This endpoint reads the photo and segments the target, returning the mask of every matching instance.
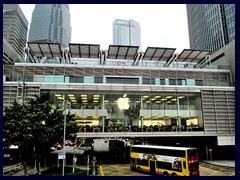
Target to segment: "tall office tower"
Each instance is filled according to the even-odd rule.
[[[141,50],[141,33],[140,24],[137,22],[131,19],[129,20],[119,19],[115,19],[115,20],[113,23],[113,44],[116,45],[124,45],[139,46],[139,50]]]
[[[201,49],[208,50],[212,53],[214,53],[234,40],[235,40],[235,4],[187,4],[187,10],[188,26],[189,32],[190,48],[197,49]]]
[[[24,54],[24,49],[26,46],[27,38],[28,26],[28,22],[19,5],[17,4],[3,4],[3,39],[5,40],[4,44],[6,44],[10,45],[17,54],[17,56],[22,57],[23,59],[25,52]],[[6,50],[4,49],[4,52],[9,52]]]
[[[70,18],[69,5],[67,4],[36,4],[34,10],[32,14],[32,20],[30,26],[29,36],[28,41],[31,42],[43,42],[56,43],[60,43],[61,47],[64,48],[68,46],[68,43],[72,42],[71,41],[71,31]]]

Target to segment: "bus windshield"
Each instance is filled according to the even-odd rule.
[[[190,171],[193,170],[199,169],[199,167],[198,154],[196,149],[192,149],[188,150],[188,159],[189,169]]]
[[[196,149],[189,149],[188,152],[188,156],[189,160],[198,160],[198,154]]]

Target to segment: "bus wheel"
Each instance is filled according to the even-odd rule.
[[[163,176],[169,176],[168,172],[165,171],[163,174]]]
[[[139,168],[138,166],[137,171],[140,172],[142,171],[140,166]]]
[[[176,173],[172,173],[171,177],[172,176],[177,176],[177,174]]]

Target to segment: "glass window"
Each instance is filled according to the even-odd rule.
[[[160,85],[160,79],[159,78],[155,78],[155,83],[156,85]]]
[[[177,80],[177,85],[186,85],[186,80],[182,79],[178,79],[180,80]]]
[[[46,75],[45,77],[44,75],[44,82],[51,82],[60,83],[64,83],[64,76],[50,76]]]
[[[84,77],[84,83],[94,83],[94,77]]]
[[[165,79],[160,79],[160,83],[161,85],[165,85],[166,83],[165,84]]]
[[[139,78],[126,78],[118,77],[120,78],[116,77],[106,77],[106,83],[113,84],[139,84]]]
[[[170,162],[163,162],[157,161],[157,168],[165,169],[168,170],[172,170],[172,163]]]
[[[26,77],[25,76],[24,81],[29,82],[33,82],[33,77]]]
[[[83,77],[69,77],[69,82],[72,83],[83,83],[84,81]]]
[[[187,85],[190,86],[195,86],[195,80],[193,79],[187,79],[186,82]]]
[[[176,85],[176,80],[174,79],[169,79],[169,85]]]
[[[103,78],[101,77],[94,77],[94,83],[103,83]]]
[[[148,160],[141,159],[137,159],[137,164],[139,165],[148,166]]]
[[[151,79],[145,78],[142,79],[142,84],[151,84]]]
[[[196,85],[197,86],[203,86],[203,81],[201,80],[197,80],[195,81]]]

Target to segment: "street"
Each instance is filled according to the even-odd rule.
[[[136,172],[131,171],[128,164],[99,164],[97,165],[101,165],[103,170],[104,176],[150,176],[152,175]],[[228,167],[216,165],[200,162],[200,176],[235,176],[235,168],[233,167]],[[23,176],[23,170],[19,171],[12,175],[13,176]],[[33,174],[33,168],[31,168],[27,171],[29,171],[29,174]],[[79,168],[85,168],[87,167],[80,165],[82,166],[76,166]]]
[[[200,176],[235,176],[235,168],[231,167],[226,167],[200,162]],[[104,172],[104,176],[150,176],[152,175],[136,172],[130,171],[129,166],[129,164],[109,164],[107,165],[102,165],[103,170]]]

